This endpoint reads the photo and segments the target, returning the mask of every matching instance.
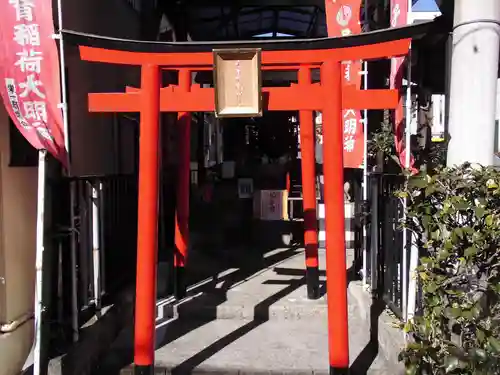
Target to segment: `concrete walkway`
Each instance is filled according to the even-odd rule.
[[[260,272],[244,272],[244,267],[228,269],[190,288],[189,297],[180,303],[166,299],[158,302],[156,368],[158,374],[206,374],[328,374],[327,314],[326,297],[313,301],[306,300],[305,280],[303,276],[304,255],[302,250],[281,249],[266,252]],[[359,281],[351,280],[348,288],[351,375],[374,374],[396,375],[403,372],[397,361],[397,354],[403,343],[403,334],[392,326],[393,321],[384,311],[382,306],[372,306],[370,296],[362,287]],[[121,374],[134,374],[131,369],[133,328],[131,323],[120,335],[103,357],[95,374],[113,374],[122,369]],[[348,267],[352,261],[352,253],[348,252]],[[321,269],[324,270],[324,255],[321,254]],[[324,271],[321,279],[324,285]]]

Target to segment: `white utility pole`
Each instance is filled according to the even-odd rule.
[[[447,165],[452,166],[468,162],[486,165],[493,165],[495,146],[495,120],[500,37],[500,0],[455,0],[453,42],[451,61],[451,75],[449,103],[449,120],[448,131],[450,135]]]

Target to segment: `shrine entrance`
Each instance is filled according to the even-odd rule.
[[[137,374],[154,374],[156,299],[156,272],[159,184],[159,117],[161,112],[177,112],[181,134],[180,168],[178,186],[175,242],[178,251],[175,258],[175,265],[180,279],[186,262],[188,244],[190,133],[190,112],[214,112],[221,117],[244,116],[259,116],[264,111],[299,111],[304,216],[305,268],[308,298],[314,299],[319,297],[318,270],[318,245],[316,208],[314,134],[313,111],[321,111],[323,123],[324,171],[324,197],[326,209],[326,267],[328,312],[329,362],[331,374],[347,374],[349,366],[348,314],[344,219],[343,162],[343,131],[342,110],[385,109],[396,108],[399,93],[394,90],[372,90],[342,89],[343,61],[378,59],[404,55],[408,52],[410,39],[381,41],[366,35],[301,41],[297,40],[266,42],[214,43],[170,43],[138,42],[94,37],[68,32],[66,37],[74,44],[79,45],[82,61],[133,65],[141,67],[141,88],[128,88],[122,93],[89,93],[89,112],[140,112],[138,226],[134,361]],[[260,87],[260,71],[298,71],[298,83],[285,87]],[[192,83],[192,73],[214,70],[214,87],[206,88]],[[163,70],[178,71],[178,84],[162,87],[161,74]],[[320,69],[321,83],[311,83],[311,69]],[[186,288],[182,287],[176,293],[178,298],[184,297]],[[386,33],[389,38],[398,39],[402,35]]]

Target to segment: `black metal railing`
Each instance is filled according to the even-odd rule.
[[[75,306],[78,311],[78,319],[79,323],[87,319],[88,314],[101,308],[103,302],[112,301],[118,293],[135,282],[136,266],[138,182],[136,175],[94,175],[88,176],[63,178],[51,182],[51,191],[53,195],[51,211],[52,215],[54,246],[58,251],[58,272],[53,281],[52,293],[57,296],[58,320],[67,326],[70,318],[75,316]],[[170,171],[163,171],[160,193],[159,232],[159,258],[171,258],[172,254],[175,198],[175,181]],[[76,279],[76,291],[72,286]],[[73,319],[73,332],[75,324]]]
[[[408,284],[408,270],[409,262],[403,265],[403,254],[411,248],[403,243],[403,231],[400,224],[404,213],[403,202],[394,193],[404,185],[404,176],[373,173],[369,177],[369,193],[367,223],[367,245],[368,251],[367,262],[368,278],[372,291],[384,299],[388,306],[399,318],[403,318],[403,302],[404,286]],[[406,267],[406,272],[403,272],[403,267]]]
[[[80,311],[92,306],[99,307],[102,296],[116,291],[129,282],[133,282],[135,271],[135,254],[137,219],[137,178],[133,175],[113,175],[109,176],[90,176],[63,178],[55,183],[53,187],[57,198],[53,200],[55,216],[54,221],[64,248],[62,261],[66,266],[62,268],[70,274],[63,275],[65,288],[72,282],[72,267],[76,266],[78,307]],[[75,253],[74,264],[71,258],[71,252]],[[73,191],[73,201],[71,201],[71,191]]]

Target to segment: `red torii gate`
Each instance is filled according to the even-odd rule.
[[[314,130],[312,111],[323,111],[324,180],[324,191],[326,211],[326,245],[329,353],[330,374],[347,374],[349,365],[346,259],[345,251],[343,177],[343,132],[342,109],[391,109],[397,106],[399,92],[392,90],[372,90],[342,89],[342,61],[374,59],[405,55],[409,51],[410,38],[370,44],[349,41],[362,40],[357,37],[322,39],[320,49],[312,41],[310,50],[293,40],[272,45],[263,43],[262,70],[298,70],[298,83],[287,87],[263,87],[264,109],[283,111],[298,110],[301,124],[303,192],[305,219],[305,237],[308,296],[316,299],[318,292],[318,250],[315,185]],[[201,43],[198,52],[194,43],[147,43],[150,49],[161,50],[164,44],[167,52],[137,51],[110,49],[130,41],[107,39],[109,45],[105,48],[80,45],[81,60],[95,62],[141,66],[141,89],[127,88],[125,93],[89,93],[89,112],[140,112],[140,131],[137,274],[135,318],[134,361],[137,374],[153,374],[155,344],[157,227],[158,223],[159,112],[177,112],[182,126],[183,146],[178,188],[176,244],[180,253],[176,266],[183,267],[187,255],[189,202],[189,134],[190,120],[186,113],[215,111],[214,88],[203,88],[191,83],[191,72],[213,69],[212,46]],[[162,69],[179,71],[178,85],[161,87],[160,73]],[[314,67],[321,70],[321,81],[318,85],[311,82],[311,71]],[[232,48],[260,43],[244,42],[223,44]],[[80,33],[72,33],[78,44],[86,44]],[[335,40],[338,48],[327,47],[330,42]],[[172,51],[167,50],[173,46],[178,47]]]

